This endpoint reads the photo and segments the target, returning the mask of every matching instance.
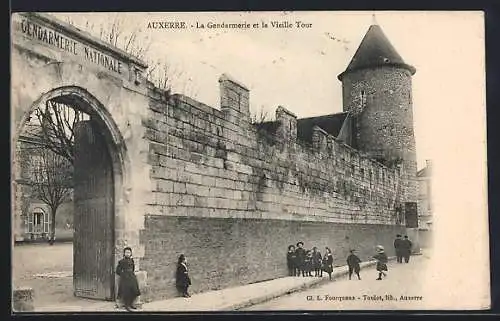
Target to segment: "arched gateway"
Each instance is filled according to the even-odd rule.
[[[137,251],[133,253],[140,257],[139,236],[128,231],[137,229],[129,215],[134,207],[135,189],[131,185],[132,175],[130,170],[143,147],[128,143],[127,139],[135,129],[134,124],[141,124],[141,110],[132,110],[133,105],[146,106],[143,100],[145,89],[140,79],[142,71],[146,68],[145,64],[112,47],[92,38],[75,28],[42,14],[17,14],[13,16],[12,59],[12,110],[13,210],[13,234],[15,238],[22,238],[24,225],[21,195],[23,192],[19,183],[19,157],[15,147],[35,109],[50,102],[63,104],[88,115],[90,119],[78,122],[74,126],[73,198],[74,206],[73,279],[74,295],[82,297],[110,300],[114,299],[115,291],[114,267],[124,245],[132,245]]]

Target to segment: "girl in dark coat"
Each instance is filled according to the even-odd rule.
[[[185,257],[183,253],[179,256],[176,274],[176,286],[180,294],[184,297],[190,297],[189,293],[188,292],[188,288],[191,284],[191,282],[190,278],[188,274],[187,266],[187,262]]]
[[[295,246],[293,245],[289,245],[287,255],[287,265],[289,273],[289,276],[296,276],[297,274],[297,257],[295,251]]]
[[[354,249],[349,252],[352,253],[348,256],[347,261],[349,272],[349,280],[351,280],[351,275],[352,277],[353,271],[357,276],[360,281],[361,280],[359,272],[360,272],[360,264],[361,260],[359,258],[355,253],[355,251]]]
[[[118,294],[118,298],[121,299],[124,305],[126,310],[137,309],[133,304],[136,298],[141,294],[139,289],[138,282],[136,276],[134,272],[135,268],[134,260],[132,258],[132,250],[129,246],[124,249],[124,257],[118,263],[116,270],[116,274],[120,277],[119,282]]]
[[[322,264],[322,257],[320,252],[318,250],[317,252],[317,247],[313,247],[312,258],[312,266],[314,270],[315,274],[315,277],[321,277],[322,275],[322,268],[321,270]]]
[[[379,245],[377,247],[377,253],[374,257],[377,261],[376,265],[376,269],[379,273],[379,277],[375,280],[382,280],[382,274],[385,278],[387,274],[383,271],[388,271],[387,265],[388,259],[387,255],[385,254],[383,246]]]
[[[328,273],[330,281],[332,279],[333,265],[333,256],[329,247],[325,247],[326,251],[323,257],[323,272],[324,270],[327,274]]]

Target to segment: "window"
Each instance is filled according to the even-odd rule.
[[[34,218],[33,223],[35,226],[38,226],[43,224],[43,213],[41,212],[37,212],[33,214]]]
[[[32,215],[28,215],[27,226],[28,233],[48,233],[49,229],[49,220],[47,214],[41,208],[37,208],[30,214]]]
[[[39,171],[43,166],[43,161],[42,156],[38,155],[34,155],[30,157],[32,158],[31,159],[32,169],[31,167],[32,172],[39,172]]]
[[[238,110],[241,111],[241,94],[239,93],[237,93],[238,101],[237,100],[238,104]]]

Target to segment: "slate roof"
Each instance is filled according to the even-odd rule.
[[[407,64],[404,61],[390,42],[379,25],[371,25],[361,42],[351,61],[345,71],[338,76],[338,80],[342,80],[343,75],[348,72],[361,69],[382,66],[396,66],[408,69],[413,74],[417,71],[414,67]]]
[[[260,130],[263,130],[272,135],[275,135],[279,126],[279,122],[275,121],[265,121],[267,122],[258,123],[254,125]]]
[[[312,138],[313,128],[315,125],[326,131],[328,133],[336,137],[338,136],[344,122],[347,116],[348,112],[344,112],[340,113],[321,116],[298,119],[297,122],[297,139],[310,143],[312,142]]]

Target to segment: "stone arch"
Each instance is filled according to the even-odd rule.
[[[117,186],[118,181],[123,187],[130,172],[129,167],[130,162],[128,156],[125,142],[117,125],[108,111],[99,100],[85,89],[78,86],[63,86],[51,90],[41,95],[39,99],[33,102],[28,110],[24,113],[12,140],[14,149],[15,149],[15,144],[18,140],[28,119],[34,110],[39,106],[54,98],[65,96],[73,96],[89,109],[83,111],[97,117],[96,119],[99,127],[104,135],[113,163],[113,170],[115,178],[115,190],[120,192],[121,186]],[[118,201],[123,198],[121,196],[115,199]]]
[[[130,171],[130,161],[125,141],[118,126],[114,120],[111,114],[103,104],[92,94],[84,88],[77,86],[62,86],[50,90],[44,93],[28,107],[24,111],[20,121],[16,127],[11,140],[12,146],[11,151],[14,161],[17,156],[16,146],[27,122],[34,111],[37,107],[46,103],[47,101],[61,97],[71,97],[77,108],[91,115],[103,137],[112,162],[114,193],[114,224],[113,228],[114,240],[113,259],[115,262],[120,259],[122,245],[120,240],[115,233],[118,228],[124,224],[126,213],[126,204],[128,201],[128,189],[131,172]]]
[[[72,96],[76,98],[85,105],[89,107],[89,109],[84,111],[98,117],[98,122],[103,132],[111,152],[117,156],[120,164],[120,170],[128,163],[126,149],[126,145],[118,127],[114,121],[111,115],[101,102],[85,89],[77,86],[63,86],[51,90],[41,95],[39,99],[33,102],[29,109],[24,113],[13,138],[12,142],[17,142],[18,138],[21,133],[26,122],[34,110],[40,105],[54,98],[65,96]],[[123,175],[128,171],[123,171]]]

